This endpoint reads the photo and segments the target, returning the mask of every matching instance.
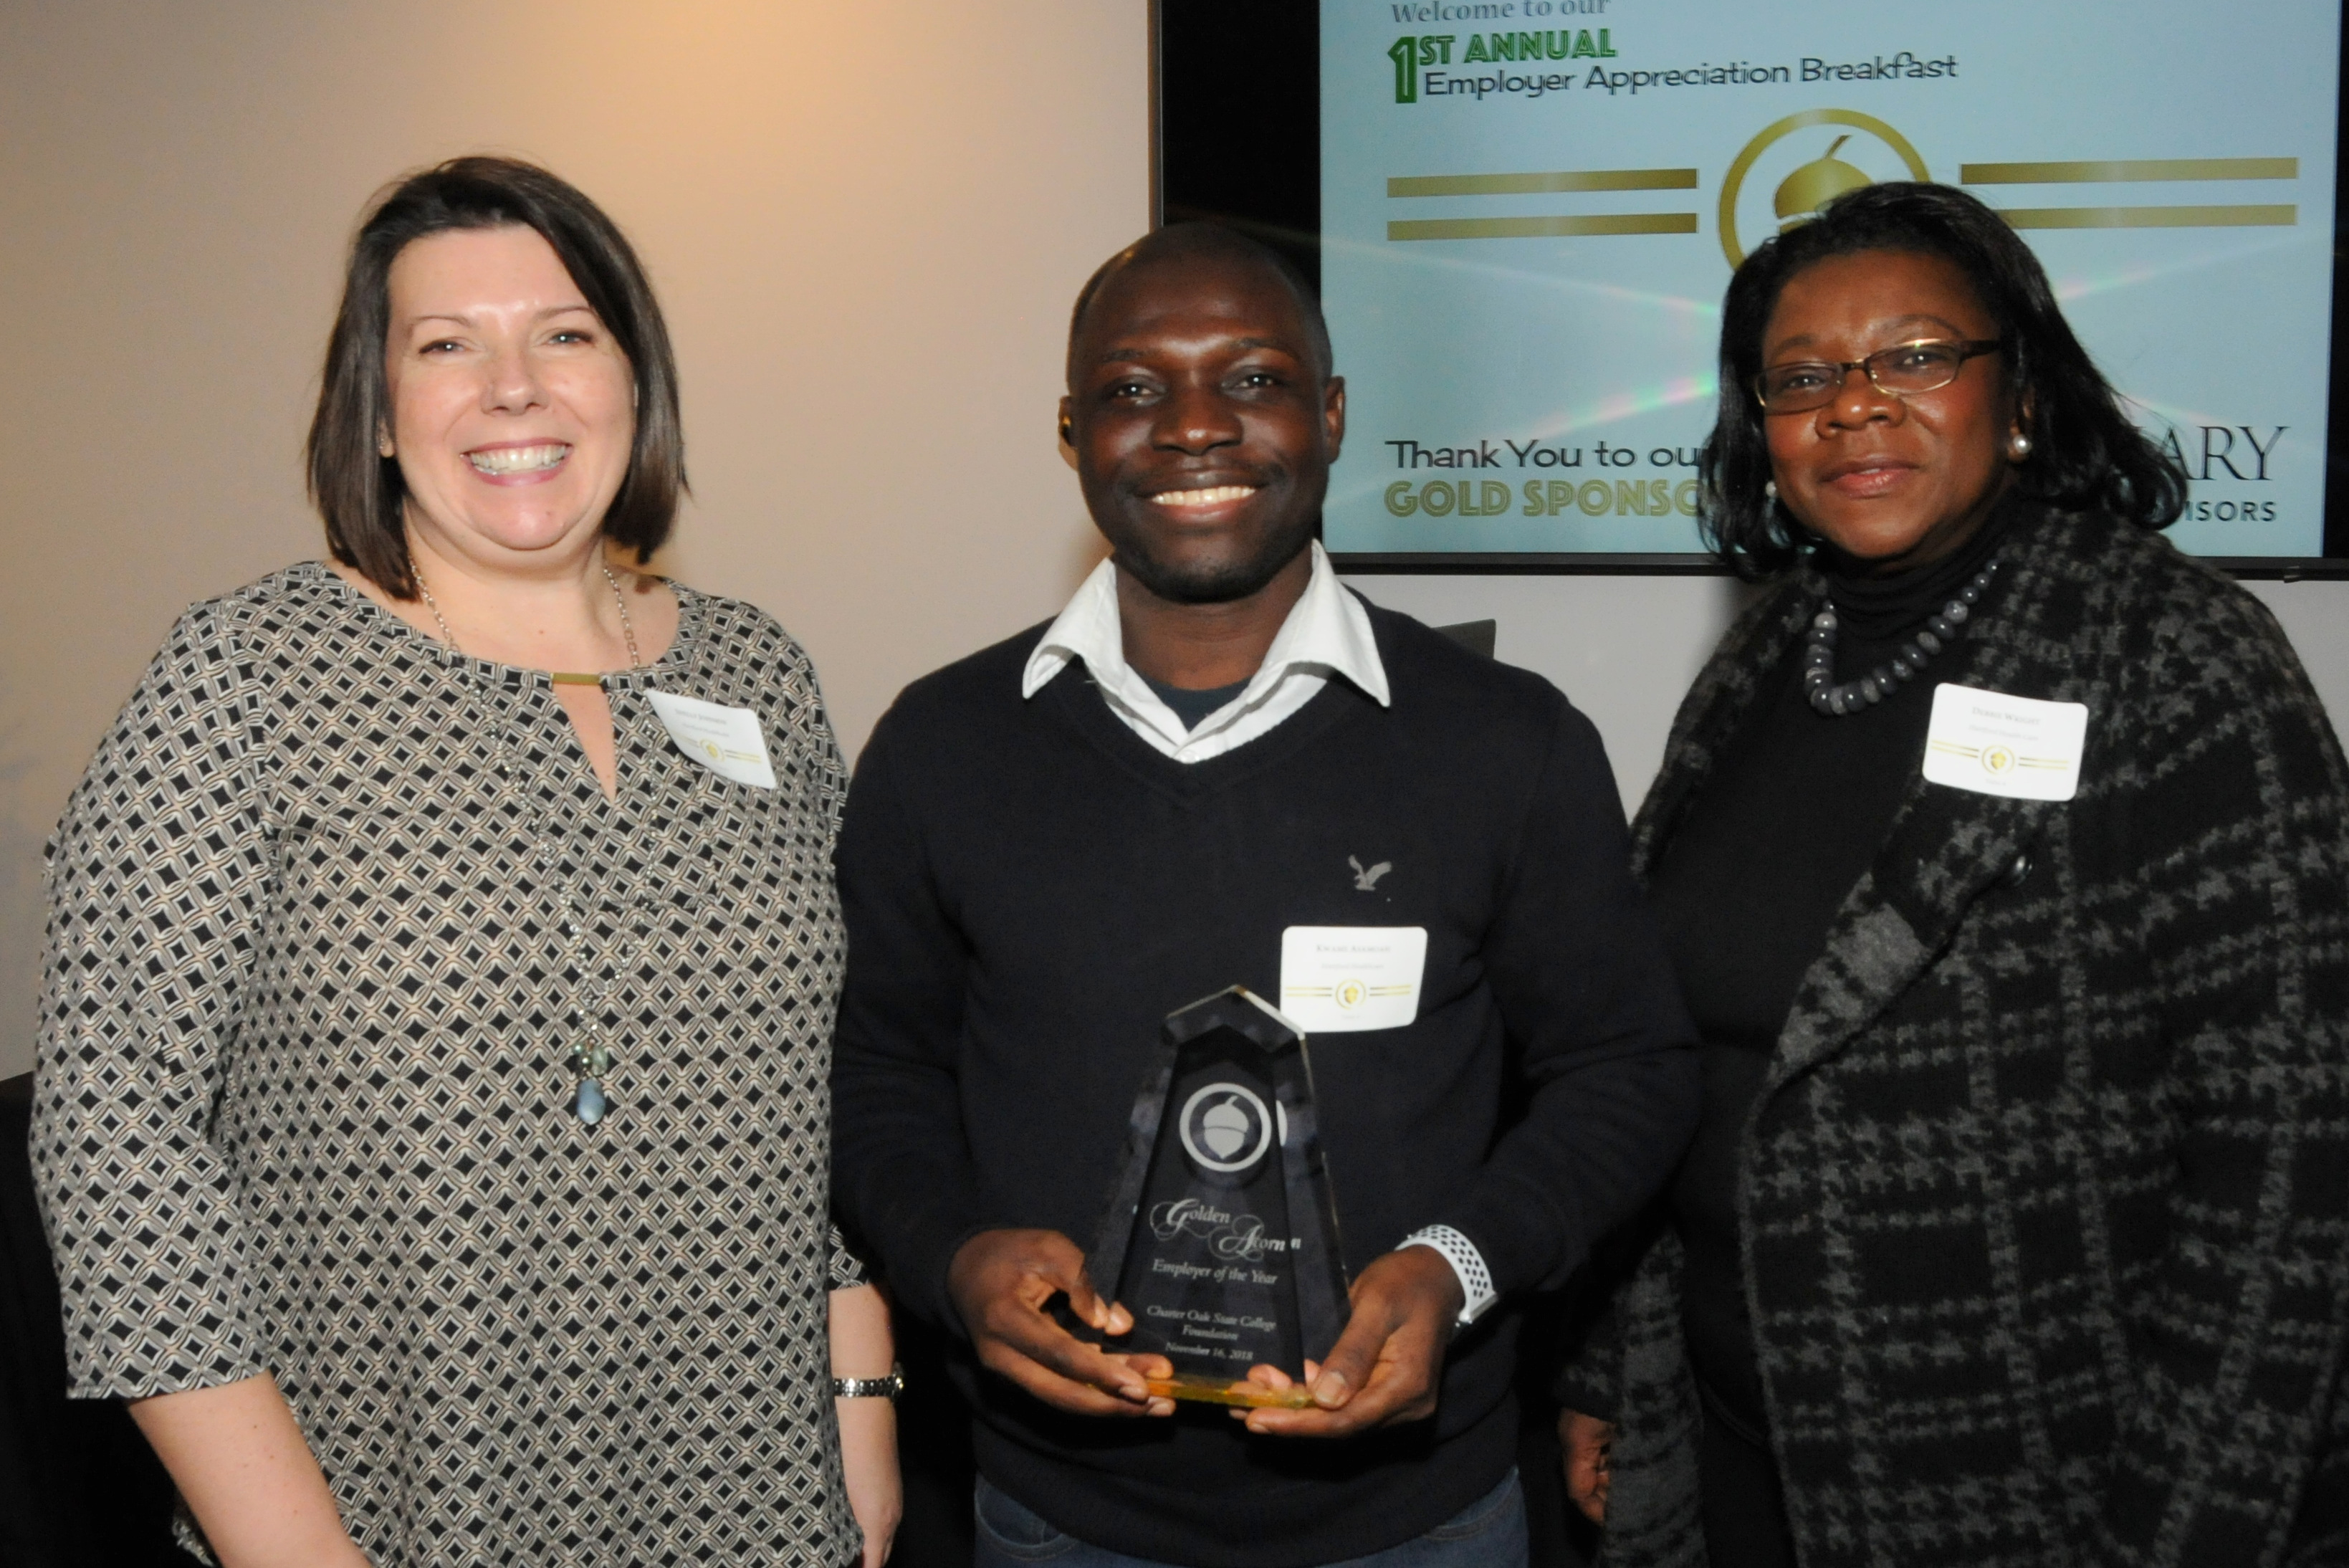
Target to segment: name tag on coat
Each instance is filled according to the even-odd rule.
[[[1425,927],[1301,927],[1286,928],[1282,936],[1279,1010],[1307,1034],[1391,1029],[1410,1025],[1416,1018],[1428,940]]]
[[[1946,683],[1936,688],[1922,766],[1922,776],[1929,782],[1994,796],[2056,802],[2072,800],[2077,790],[2088,716],[2085,704],[2043,701]]]

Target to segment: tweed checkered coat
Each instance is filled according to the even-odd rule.
[[[1792,1525],[1805,1567],[2309,1563],[2349,1562],[2349,1407],[2340,1383],[2349,1292],[2349,774],[2319,702],[2275,623],[2251,597],[2151,534],[2101,517],[2044,514],[2020,520],[1993,594],[1932,678],[2090,708],[2082,786],[2068,804],[2011,801],[1912,779],[1881,851],[1845,901],[1790,1012],[1738,1155],[1746,1290]],[[1680,1338],[1679,1248],[1667,1229],[1638,1252],[1604,1332],[1566,1373],[1567,1402],[1618,1419],[1606,1555],[1613,1568],[1694,1568],[1706,1560],[1695,1495],[1696,1403]],[[1634,838],[1644,874],[1748,712],[1772,691],[1824,588],[1805,574],[1769,592],[1732,630],[1686,699]]]

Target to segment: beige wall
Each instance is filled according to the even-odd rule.
[[[1142,0],[975,0],[933,5],[688,3],[238,0],[211,5],[23,2],[0,12],[0,521],[10,565],[0,645],[0,1076],[28,1065],[41,918],[39,847],[89,752],[180,608],[321,549],[296,463],[345,240],[364,197],[400,170],[470,149],[541,158],[606,205],[644,251],[678,338],[696,501],[665,564],[688,581],[769,607],[814,651],[843,739],[854,747],[906,680],[1051,613],[1091,558],[1092,535],[1051,440],[1065,307],[1089,269],[1147,223],[1146,8]]]

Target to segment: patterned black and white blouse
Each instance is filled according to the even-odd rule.
[[[380,1568],[465,1563],[843,1564],[857,1555],[829,1397],[826,1293],[863,1278],[828,1225],[829,1050],[843,947],[829,865],[845,779],[806,655],[761,611],[684,590],[675,645],[645,672],[606,677],[617,740],[618,804],[607,803],[545,675],[463,657],[409,628],[320,565],[302,564],[185,614],[102,744],[49,846],[50,905],[33,1152],[65,1303],[75,1395],[140,1397],[275,1374],[359,1542]],[[651,689],[756,711],[780,787],[733,783],[679,753],[645,695]],[[592,1127],[574,1115],[574,1044],[600,1027],[611,1044],[610,1113]]]

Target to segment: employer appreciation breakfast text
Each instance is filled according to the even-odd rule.
[[[1421,73],[1416,90],[1420,99],[1500,96],[1535,99],[1579,88],[1586,92],[1603,91],[1610,97],[1665,88],[1751,86],[1792,83],[1956,79],[1960,64],[1956,55],[1927,59],[1903,50],[1894,55],[1853,62],[1837,62],[1806,56],[1795,64],[1760,65],[1745,61],[1660,69],[1627,69],[1596,66],[1578,77],[1575,72],[1520,73],[1499,69],[1471,74],[1431,68]]]

